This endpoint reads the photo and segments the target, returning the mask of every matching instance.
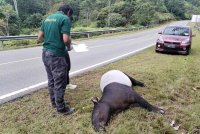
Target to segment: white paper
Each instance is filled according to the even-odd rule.
[[[84,52],[88,51],[88,49],[86,45],[84,44],[79,44],[75,45],[72,45],[75,52]]]

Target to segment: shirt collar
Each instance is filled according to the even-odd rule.
[[[64,12],[60,11],[55,12],[58,13],[60,13],[64,15]]]

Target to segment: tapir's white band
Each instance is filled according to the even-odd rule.
[[[126,75],[122,72],[118,70],[113,70],[109,71],[102,75],[104,76],[101,77],[100,86],[100,87],[102,91],[102,93],[105,87],[106,86],[111,83],[115,82],[126,85],[131,87],[132,85],[131,81],[130,80],[127,75]]]

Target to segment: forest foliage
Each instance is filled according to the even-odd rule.
[[[103,27],[126,27],[138,25],[145,26],[153,24],[157,24],[176,19],[191,19],[192,14],[200,14],[200,1],[198,0],[149,0],[0,0],[0,36],[16,35],[23,34],[31,34],[33,30],[37,30],[40,26],[42,21],[47,15],[56,11],[61,3],[66,3],[72,6],[74,10],[74,16],[73,27],[92,27],[96,28]]]

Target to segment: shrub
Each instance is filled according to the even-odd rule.
[[[39,13],[35,13],[37,14],[34,14],[29,17],[24,21],[24,25],[27,27],[32,28],[36,28],[40,27],[42,20],[42,15]]]
[[[121,16],[123,15],[116,13],[111,13],[110,16],[110,26],[112,27],[116,27],[125,26],[126,24],[126,18],[124,17]]]
[[[108,9],[105,8],[101,10],[101,13],[100,11],[97,17],[97,27],[105,27],[106,26],[106,22],[108,15]]]
[[[6,31],[4,30],[6,30],[6,26],[5,22],[1,19],[0,20],[0,36],[5,36],[6,35]]]
[[[21,31],[21,34],[26,35],[31,35],[32,31],[31,33],[31,29],[27,28],[23,28]]]

